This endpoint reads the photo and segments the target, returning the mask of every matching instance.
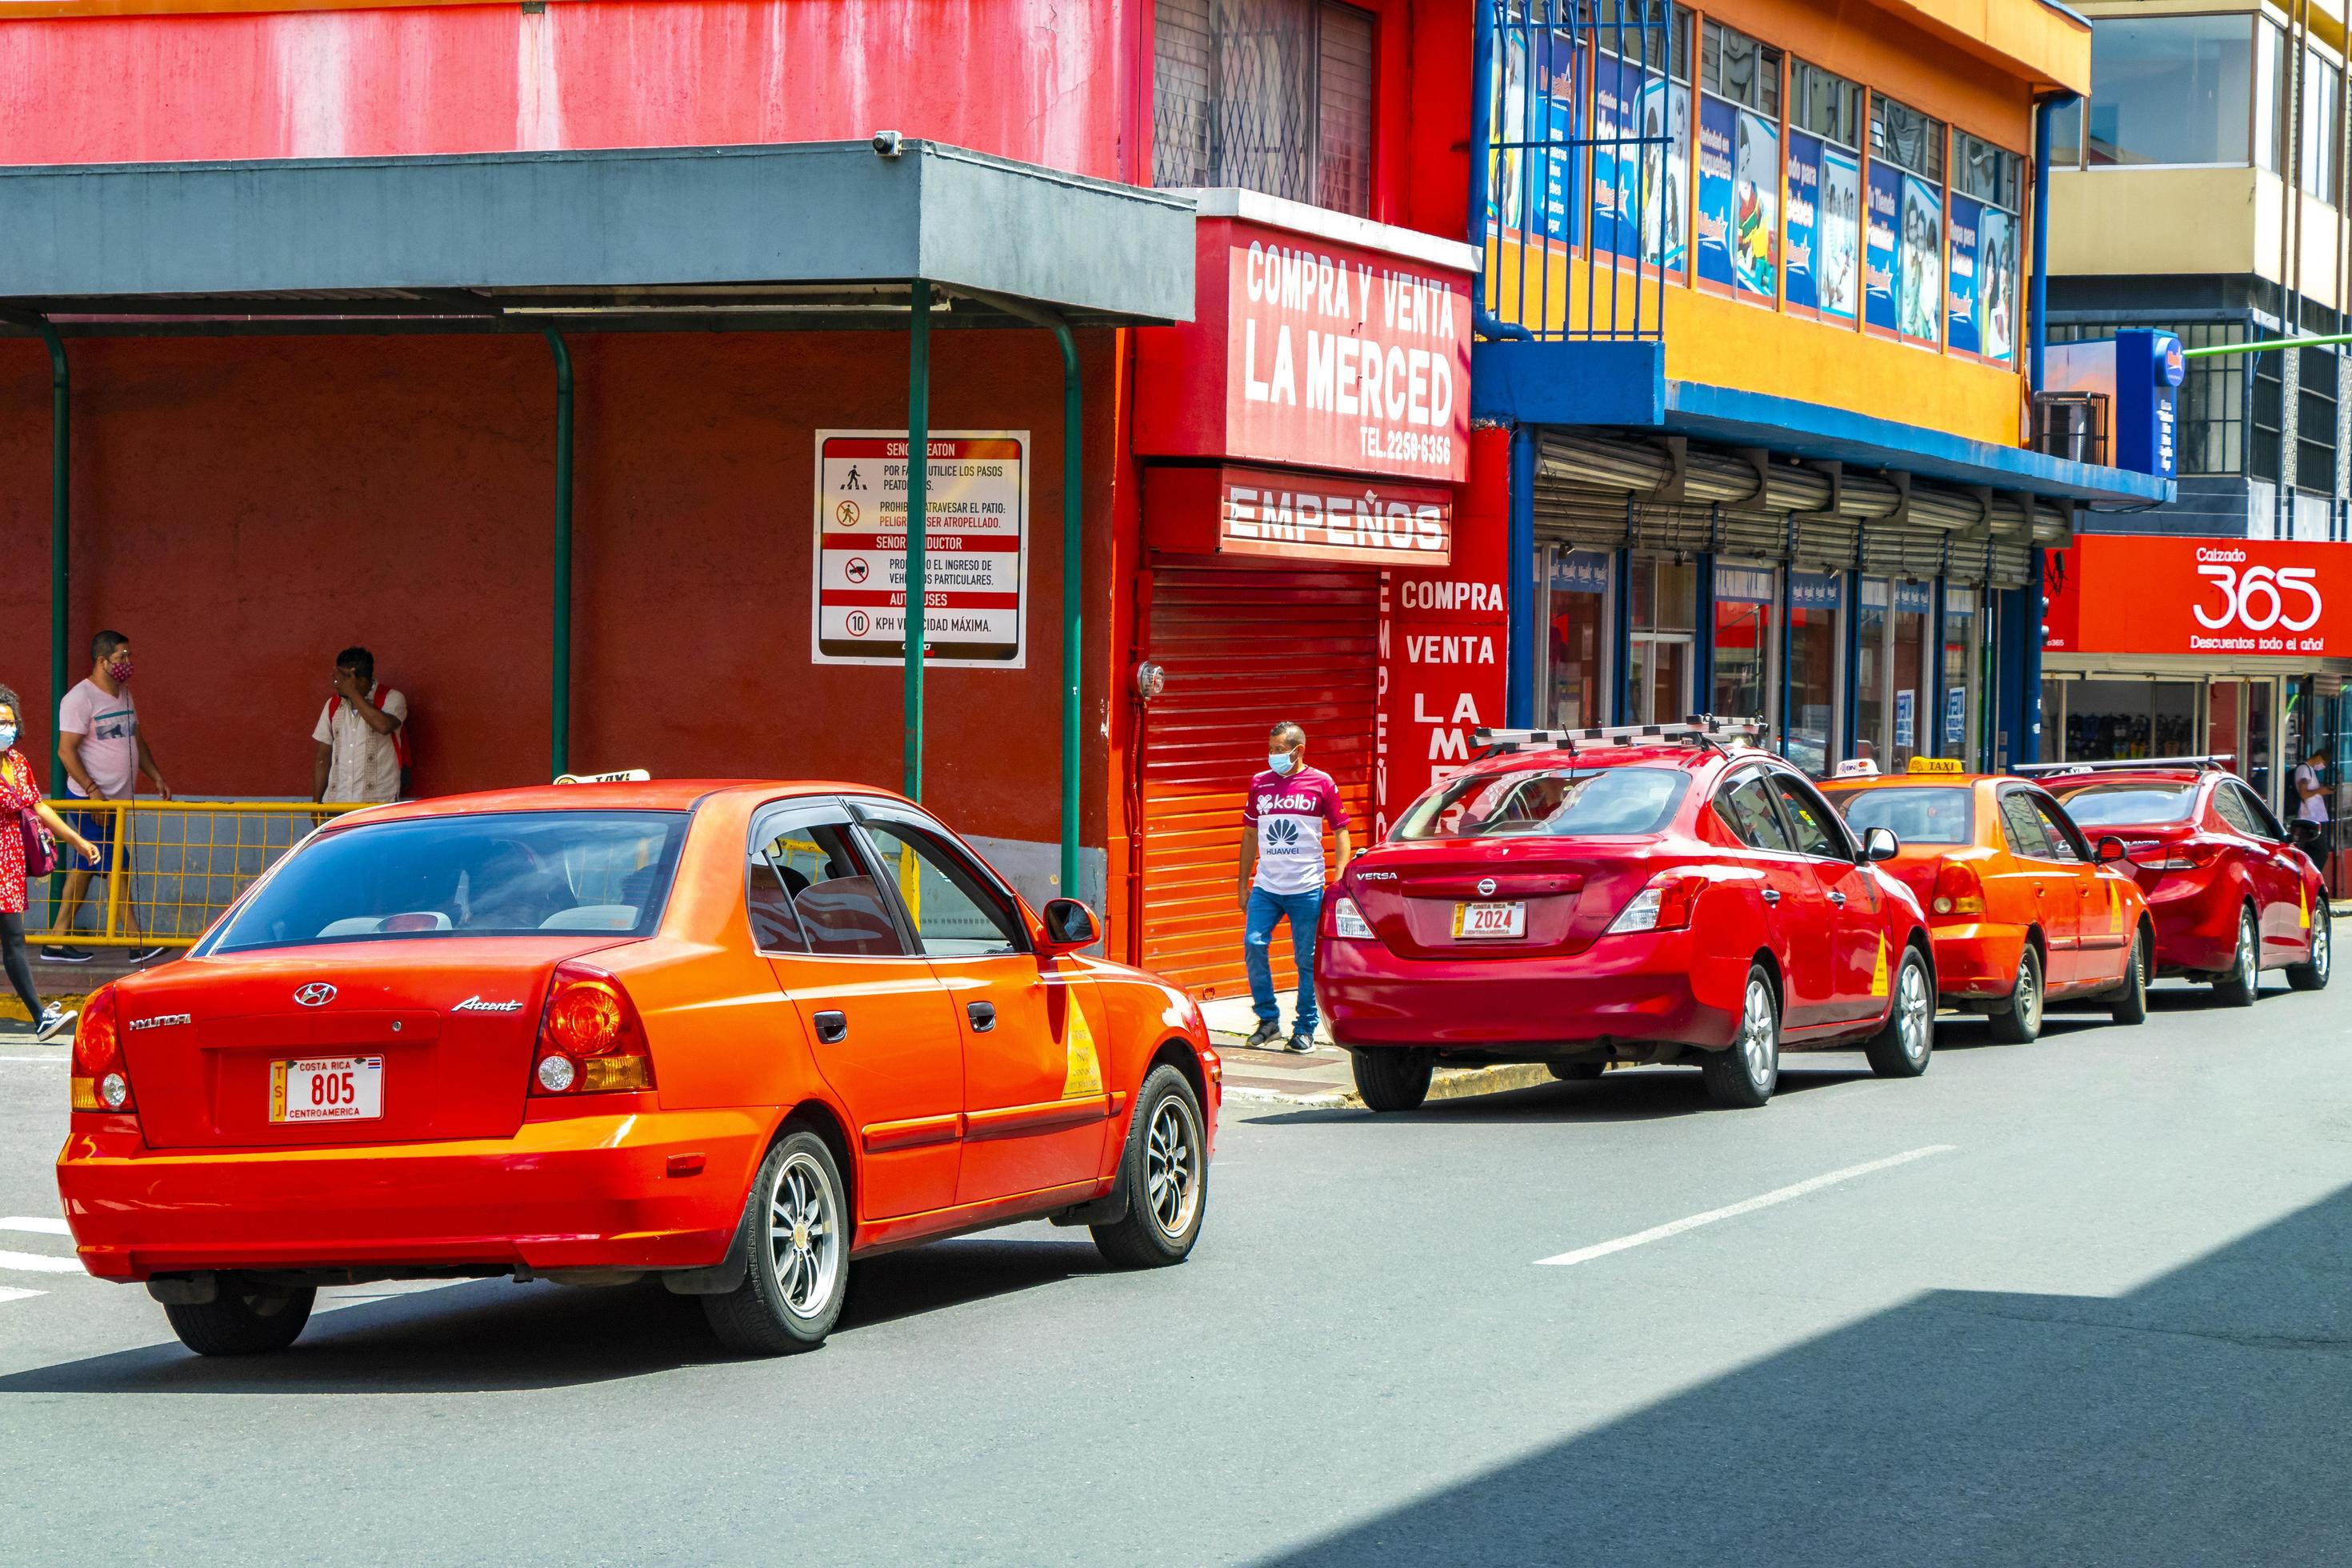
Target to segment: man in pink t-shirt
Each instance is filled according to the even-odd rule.
[[[1300,1053],[1311,1051],[1318,1017],[1312,977],[1316,939],[1327,877],[1323,834],[1327,823],[1336,831],[1338,864],[1344,868],[1351,853],[1349,818],[1330,774],[1304,765],[1305,731],[1293,721],[1276,724],[1269,734],[1269,768],[1253,777],[1244,802],[1239,864],[1239,903],[1245,916],[1244,957],[1258,1026],[1246,1042],[1253,1048],[1269,1048],[1280,1038],[1279,1012],[1271,972],[1270,945],[1276,926],[1286,918],[1290,925],[1298,981],[1293,1027],[1285,1049]]]

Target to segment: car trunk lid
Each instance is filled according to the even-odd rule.
[[[1381,942],[1402,956],[1432,958],[1483,953],[1496,957],[1554,956],[1580,952],[1591,945],[1654,870],[1654,842],[1545,837],[1470,842],[1456,840],[1385,846],[1360,858],[1350,869],[1357,906]],[[1471,905],[1524,904],[1523,933],[1516,937],[1460,935],[1459,912]]]

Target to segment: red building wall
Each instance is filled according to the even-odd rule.
[[[251,796],[307,795],[315,722],[335,651],[362,641],[414,703],[419,790],[438,793],[544,780],[548,755],[554,400],[551,357],[537,335],[75,339],[73,678],[85,674],[88,634],[105,625],[133,637],[143,720],[166,775],[181,794]],[[809,658],[814,428],[904,426],[907,341],[899,333],[576,334],[574,764],[650,767],[668,776],[828,775],[898,785],[902,745],[900,675],[894,668],[814,667]],[[1047,842],[1058,837],[1061,403],[1058,355],[1042,331],[935,333],[933,425],[1033,432],[1027,668],[935,671],[929,680],[926,795],[971,832]],[[12,542],[0,580],[0,674],[26,699],[26,754],[47,756],[48,364],[37,342],[0,342],[0,538]],[[1089,391],[1088,543],[1089,729],[1099,729],[1110,616],[1111,333],[1081,337]],[[1100,752],[1090,759],[1086,835],[1103,842]]]

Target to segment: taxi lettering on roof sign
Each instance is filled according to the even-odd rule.
[[[1913,774],[1962,774],[1966,770],[1958,759],[1947,758],[1914,757],[1909,761],[1906,771]]]

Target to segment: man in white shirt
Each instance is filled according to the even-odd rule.
[[[314,802],[381,804],[400,798],[407,759],[404,727],[409,709],[404,695],[375,682],[373,656],[366,647],[354,646],[338,654],[330,697],[315,726]]]
[[[66,694],[59,708],[58,736],[60,759],[68,777],[68,798],[127,802],[135,795],[137,778],[144,773],[163,800],[173,799],[141,727],[129,686],[132,672],[131,648],[126,635],[107,629],[92,637],[92,673]],[[123,835],[122,861],[127,871],[132,864],[127,813],[68,807],[63,816],[100,850],[100,874],[108,874],[114,863],[116,833]],[[58,895],[58,931],[71,931],[92,871],[78,865],[68,870]],[[53,944],[41,950],[46,963],[89,963],[92,955],[85,949]],[[163,949],[142,942],[129,955],[135,963],[162,955]],[[127,927],[134,937],[142,934],[131,900],[121,903]]]
[[[2329,818],[2326,790],[2320,777],[2326,760],[2326,749],[2323,746],[2315,748],[2307,758],[2293,771],[2292,779],[2298,800],[2292,829],[2295,842],[2317,863],[2322,864]]]

